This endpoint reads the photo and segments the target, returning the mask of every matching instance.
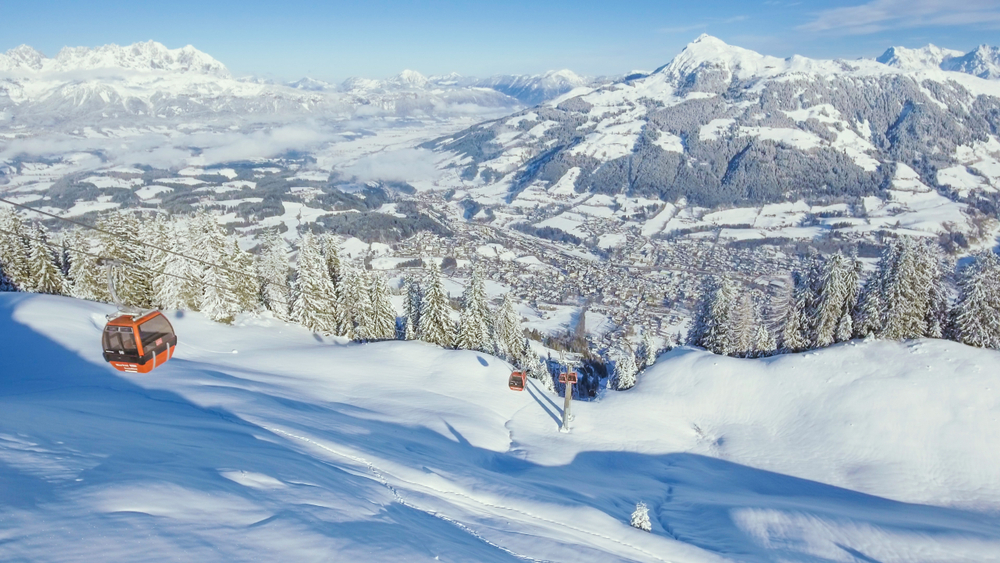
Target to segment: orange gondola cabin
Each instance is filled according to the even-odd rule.
[[[525,386],[525,379],[526,373],[522,371],[514,371],[510,376],[508,381],[509,389],[517,391],[523,391]]]
[[[102,341],[105,360],[119,371],[133,373],[148,373],[157,367],[167,362],[173,355],[177,342],[177,338],[169,321],[158,311],[153,311],[137,317],[127,314],[121,315],[109,321],[104,329]]]

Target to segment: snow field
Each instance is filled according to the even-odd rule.
[[[199,313],[168,314],[181,339],[174,360],[146,376],[122,374],[103,364],[97,344],[108,306],[51,296],[0,293],[0,354],[7,368],[0,380],[0,499],[6,517],[0,525],[0,559],[173,561],[177,560],[516,561],[996,561],[1000,552],[1000,481],[995,470],[999,402],[994,379],[998,353],[931,339],[904,343],[855,341],[816,352],[757,360],[725,358],[686,348],[667,354],[628,392],[607,392],[598,403],[575,403],[572,433],[557,432],[562,401],[531,383],[523,394],[506,389],[507,365],[489,355],[445,350],[418,342],[347,344],[263,317],[242,317],[234,327],[209,323]],[[638,500],[650,507],[652,534],[632,529],[628,520]]]

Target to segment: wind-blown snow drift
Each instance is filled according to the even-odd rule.
[[[420,343],[343,344],[262,318],[231,327],[209,323],[197,314],[169,314],[181,338],[176,357],[149,376],[121,374],[102,364],[98,342],[107,306],[51,296],[0,293],[0,511],[0,559],[63,561],[289,560],[398,561],[723,561],[997,561],[1000,553],[1000,481],[997,476],[995,367],[1000,354],[942,341],[855,342],[808,354],[753,360],[724,358],[685,348],[663,356],[632,390],[573,406],[577,417],[572,434],[558,433],[559,400],[532,386],[522,394],[506,390],[506,364],[478,353],[447,351]],[[650,506],[651,535],[628,527],[629,516],[638,500]]]

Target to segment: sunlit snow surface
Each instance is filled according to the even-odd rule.
[[[609,393],[596,403],[576,403],[573,433],[558,433],[560,399],[532,385],[523,394],[506,390],[506,364],[482,353],[446,351],[420,343],[345,344],[267,319],[247,319],[232,327],[208,323],[198,314],[169,314],[181,338],[176,357],[150,375],[126,375],[102,364],[98,341],[107,306],[48,296],[0,293],[0,561],[582,561],[1000,561],[1000,473],[996,472],[999,428],[995,373],[1000,354],[941,341],[853,342],[819,352],[756,360],[722,358],[685,348],[668,354],[628,392]],[[638,500],[650,506],[652,534],[631,529],[626,522]]]

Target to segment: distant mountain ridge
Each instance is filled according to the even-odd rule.
[[[987,45],[982,45],[967,53],[955,50],[945,49],[930,44],[918,49],[909,49],[901,47],[892,47],[875,60],[881,63],[900,69],[911,71],[934,69],[966,73],[988,80],[1000,80],[1000,48]]]
[[[657,71],[595,88],[582,88],[524,111],[474,127],[424,145],[455,157],[447,162],[481,204],[512,204],[525,192],[627,194],[705,207],[781,202],[790,200],[858,202],[867,195],[888,198],[888,188],[914,180],[922,191],[938,190],[966,198],[1000,193],[1000,82],[974,72],[995,50],[982,48],[960,66],[964,71],[947,71],[935,65],[966,59],[944,49],[917,53],[894,49],[885,63],[873,60],[819,60],[796,56],[784,59],[760,54],[703,34]]]
[[[82,47],[64,47],[54,58],[48,58],[30,46],[22,45],[0,55],[0,71],[61,72],[115,68],[142,71],[163,71],[201,74],[227,78],[231,75],[222,63],[189,45],[181,48],[169,49],[155,40],[124,46],[110,44],[94,48]]]

